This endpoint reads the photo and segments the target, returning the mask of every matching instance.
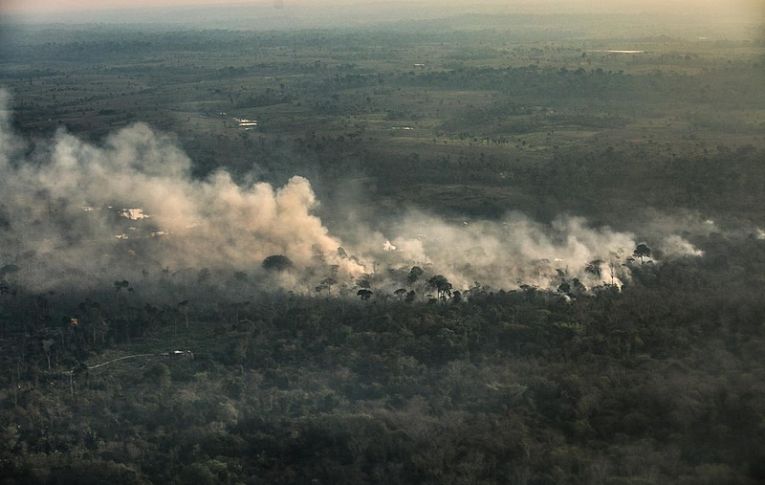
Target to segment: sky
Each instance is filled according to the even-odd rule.
[[[133,9],[159,7],[167,7],[197,5],[213,6],[218,5],[227,5],[236,3],[258,5],[273,4],[274,0],[183,0],[0,0],[0,10],[21,13],[27,12],[64,11],[116,9],[129,8]]]
[[[765,20],[765,0],[0,0],[0,21],[5,14],[10,19],[42,23],[59,22],[67,23],[112,22],[152,22],[169,21],[179,23],[203,19],[210,15],[223,18],[228,13],[236,18],[243,13],[241,6],[261,7],[250,12],[260,19],[280,15],[286,18],[316,18],[324,16],[331,18],[346,18],[349,22],[363,18],[393,20],[411,20],[427,18],[441,18],[460,13],[498,13],[567,14],[571,13],[600,14],[658,14],[664,16],[681,16],[723,23],[730,21],[760,24]],[[176,9],[184,15],[175,15],[176,7],[209,7],[206,12],[195,9]],[[275,4],[283,5],[284,9],[274,9]],[[235,4],[238,9],[226,9]]]
[[[288,6],[313,6],[345,4],[376,4],[397,3],[379,0],[0,0],[0,10],[8,12],[31,12],[65,10],[69,11],[120,8],[142,8],[199,5],[226,5],[233,4],[272,5],[279,1]],[[655,8],[684,6],[691,8],[717,9],[723,7],[727,10],[743,9],[752,11],[765,10],[765,0],[609,0],[465,0],[409,0],[409,4],[423,3],[436,6],[445,4],[463,6],[486,4],[502,5],[506,6],[516,4],[527,6],[551,4],[557,3],[595,10],[615,5],[632,6],[636,8]]]
[[[0,8],[5,11],[22,12],[35,12],[55,10],[86,10],[110,8],[138,8],[161,7],[193,5],[222,5],[236,3],[231,0],[0,0]],[[263,4],[264,0],[256,0],[242,3]]]

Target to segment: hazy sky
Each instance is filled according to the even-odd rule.
[[[228,4],[235,3],[230,0],[0,0],[0,6],[4,11],[23,12],[35,12],[55,10],[85,10],[111,8],[141,8],[163,6],[202,5]],[[247,3],[264,4],[263,0],[255,0]]]
[[[408,0],[408,4],[430,4],[435,6],[443,4],[467,6],[485,4],[491,4],[507,6],[517,4],[528,6],[536,4],[542,5],[555,3],[570,4],[579,8],[590,8],[595,10],[609,6],[620,5],[632,6],[636,8],[646,7],[653,8],[685,6],[692,8],[708,8],[722,4],[728,9],[744,9],[752,11],[765,9],[765,0],[592,0],[442,0],[437,2],[432,0]],[[0,10],[20,12],[63,10],[85,10],[119,8],[139,8],[193,5],[219,5],[236,4],[269,5],[279,0],[79,0],[0,0]],[[346,4],[398,3],[381,0],[282,0],[288,6],[293,5],[312,6]]]
[[[35,22],[86,22],[99,21],[116,22],[141,20],[150,22],[175,19],[168,11],[160,12],[157,8],[189,6],[221,6],[211,13],[218,15],[226,15],[226,5],[261,6],[257,14],[259,18],[280,14],[286,16],[307,16],[311,18],[322,15],[334,17],[351,17],[365,14],[374,18],[379,14],[387,17],[394,16],[399,19],[438,18],[461,12],[487,13],[487,8],[503,13],[575,13],[636,14],[647,13],[665,16],[678,14],[698,19],[703,18],[714,23],[733,21],[760,24],[765,17],[765,0],[0,0],[0,14],[10,14]],[[206,14],[196,13],[192,10],[186,14],[203,18]],[[286,7],[282,10],[271,8],[278,2]],[[363,10],[346,6],[365,6]],[[321,8],[341,5],[342,9],[332,8]],[[130,13],[118,11],[130,8]]]

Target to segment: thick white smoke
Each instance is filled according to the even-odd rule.
[[[311,212],[317,202],[307,179],[295,177],[278,190],[263,182],[248,186],[237,185],[226,172],[218,172],[205,180],[194,180],[190,174],[191,161],[168,137],[157,134],[144,124],[135,124],[112,135],[98,148],[63,132],[58,133],[45,154],[26,158],[17,156],[18,139],[9,131],[8,112],[5,108],[0,127],[0,217],[5,222],[1,230],[3,243],[2,264],[28,258],[16,265],[35,276],[35,284],[44,287],[77,282],[84,276],[107,280],[131,268],[257,268],[266,256],[286,253],[298,269],[304,269],[320,259],[351,275],[364,272],[357,263],[337,256],[338,242]]]
[[[404,235],[390,241],[395,249],[388,252],[388,262],[400,260],[426,266],[445,276],[458,288],[468,288],[476,282],[495,288],[516,288],[524,284],[546,288],[557,287],[562,277],[579,279],[589,286],[612,282],[607,267],[611,259],[623,261],[635,248],[634,236],[604,228],[589,228],[583,218],[561,217],[549,225],[538,224],[520,213],[512,213],[499,222],[478,221],[450,224],[436,218],[420,214],[411,214],[396,226],[395,233]],[[600,259],[599,275],[585,271],[587,264]],[[620,269],[618,277],[625,277],[625,272]]]
[[[351,291],[360,278],[373,279],[392,290],[405,283],[395,279],[414,265],[422,266],[428,274],[444,274],[458,290],[470,287],[477,281],[496,288],[515,288],[522,284],[556,288],[562,278],[578,278],[588,287],[629,277],[614,261],[623,261],[636,246],[633,234],[591,228],[580,218],[562,218],[549,225],[539,224],[515,213],[498,222],[447,223],[439,219],[414,212],[383,233],[357,229],[351,248],[332,235],[313,212],[317,202],[308,180],[296,176],[280,189],[265,183],[239,185],[223,170],[201,181],[190,176],[191,161],[169,136],[158,134],[145,124],[135,124],[110,136],[97,147],[62,131],[32,155],[24,155],[24,142],[11,131],[7,94],[0,92],[0,266],[13,265],[19,283],[38,289],[107,284],[113,280],[187,269],[252,272],[269,279],[270,284],[300,291],[312,291],[323,279]],[[260,267],[265,257],[282,254],[292,260],[292,270],[269,274]],[[668,252],[675,256],[699,254],[691,244],[677,236],[668,237]],[[597,271],[585,271],[586,265],[597,259]]]

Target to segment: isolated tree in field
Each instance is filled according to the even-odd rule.
[[[428,286],[433,289],[437,290],[437,295],[439,300],[445,299],[446,297],[451,295],[451,291],[453,287],[451,283],[442,275],[436,275],[428,280]]]
[[[634,250],[633,255],[636,258],[640,258],[642,264],[646,257],[650,257],[652,253],[651,248],[645,243],[639,243]]]
[[[374,293],[370,290],[365,288],[361,288],[363,289],[358,290],[357,295],[362,299],[360,300],[366,301],[370,299]]]
[[[424,274],[424,272],[420,267],[416,266],[415,266],[413,267],[412,267],[407,277],[407,280],[410,286],[417,282],[420,277]]]
[[[394,295],[400,299],[398,300],[403,300],[407,293],[407,290],[404,288],[400,288],[394,291]]]
[[[281,255],[273,255],[265,258],[262,263],[263,268],[268,271],[281,272],[286,271],[293,267],[293,263],[287,256]]]

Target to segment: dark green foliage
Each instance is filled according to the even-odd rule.
[[[645,243],[639,243],[636,247],[633,253],[633,257],[643,260],[647,257],[651,257],[651,250],[649,246]]]
[[[293,267],[293,263],[288,257],[281,255],[272,255],[264,259],[262,263],[262,267],[267,270],[272,271],[284,271],[288,270]]]
[[[7,265],[2,266],[4,267],[0,267],[0,278],[1,278],[8,274],[12,274],[15,273],[19,271],[19,267],[17,265],[13,264],[9,264]]]
[[[446,298],[447,296],[451,296],[451,291],[453,287],[451,283],[442,275],[435,275],[428,280],[428,286],[433,289],[437,291],[438,299]]]
[[[130,283],[126,280],[122,280],[120,281],[115,281],[113,284],[115,290],[119,292],[119,291],[123,289],[127,289],[130,287]]]
[[[167,365],[159,363],[149,368],[144,374],[144,379],[149,383],[151,383],[160,387],[165,387],[169,385],[171,381],[171,372]]]
[[[172,304],[140,301],[141,290],[129,307],[108,293],[90,295],[87,303],[71,306],[81,295],[50,295],[44,299],[22,292],[3,308],[10,315],[0,406],[0,475],[27,483],[125,483],[584,483],[759,483],[761,471],[765,390],[760,384],[765,376],[765,308],[757,282],[765,269],[765,244],[760,240],[711,237],[698,243],[708,252],[705,258],[639,267],[641,273],[620,293],[606,287],[592,294],[583,293],[574,279],[564,289],[572,301],[541,290],[453,292],[449,304],[430,305],[375,295],[374,303],[282,295],[260,296],[241,305],[241,296],[199,287],[173,287],[173,294],[186,294],[190,325],[173,335]],[[89,334],[94,317],[106,321],[104,338]],[[152,356],[125,360],[97,369],[89,366],[133,354]],[[192,350],[195,358],[156,354],[176,348]],[[43,308],[49,318],[30,320],[34,308]],[[76,315],[80,325],[72,327],[59,315]],[[67,371],[80,365],[72,380],[72,394]],[[715,261],[727,254],[725,266]]]
[[[424,272],[420,267],[416,266],[412,267],[408,275],[407,280],[408,281],[410,285],[416,283],[420,277],[424,274]]]

